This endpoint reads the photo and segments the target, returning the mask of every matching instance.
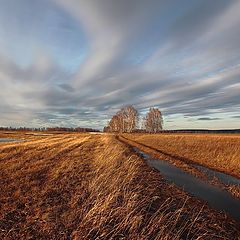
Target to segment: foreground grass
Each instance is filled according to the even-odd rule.
[[[191,198],[187,198],[186,194],[172,186],[167,185],[158,173],[150,169],[142,160],[123,144],[116,140],[114,136],[106,135],[60,134],[46,136],[24,135],[14,137],[25,138],[26,142],[2,144],[0,146],[0,239],[149,239],[237,239],[239,235],[238,225],[225,216],[210,209],[197,200]]]

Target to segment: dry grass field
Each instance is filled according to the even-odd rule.
[[[127,239],[131,240],[138,239],[222,239],[238,239],[240,235],[239,224],[225,216],[211,209],[200,201],[189,196],[172,185],[168,185],[157,172],[148,167],[145,162],[126,145],[118,141],[114,135],[68,134],[28,134],[20,133],[8,134],[0,133],[0,137],[10,137],[24,140],[24,142],[12,143],[0,143],[0,239],[78,239],[82,240],[89,239]],[[184,145],[188,144],[187,137],[176,136],[175,144],[180,137]],[[231,152],[231,167],[236,165],[235,155]],[[138,141],[145,141],[151,137],[144,138],[140,135]],[[206,147],[212,156],[217,156],[217,152],[213,153]],[[182,153],[188,157],[194,157],[187,155],[187,149]],[[165,135],[166,141],[173,141],[169,138]],[[150,142],[158,145],[158,140]],[[238,142],[238,137],[231,146]],[[197,150],[196,143],[192,143]],[[240,174],[235,170],[234,174]]]
[[[164,154],[171,156],[175,158],[197,163],[238,177],[240,179],[240,135],[214,134],[131,134],[125,136],[129,139],[145,145],[158,150]]]

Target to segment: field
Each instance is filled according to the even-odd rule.
[[[115,135],[107,134],[78,134],[62,133],[56,134],[26,133],[22,132],[8,134],[1,132],[0,137],[8,137],[23,140],[23,142],[9,143],[0,143],[0,239],[120,239],[166,239],[239,239],[240,233],[240,228],[239,224],[224,214],[214,210],[200,200],[190,196],[175,186],[166,182],[158,172],[150,168],[141,157],[134,152],[130,146],[118,140]],[[239,149],[238,145],[240,137],[216,137],[209,136],[209,141],[213,144],[201,146],[202,136],[196,138],[181,136],[126,135],[126,137],[176,155],[206,164],[239,176]],[[195,153],[191,155],[187,148],[190,144]],[[217,159],[215,163],[206,159]],[[214,139],[219,139],[215,143]],[[217,145],[217,150],[213,151]]]
[[[200,177],[205,177],[195,169],[190,167],[188,163],[195,163],[236,177],[240,178],[240,134],[189,134],[179,134],[126,134],[124,140],[130,140],[130,143],[161,159],[165,159],[191,173]],[[223,186],[226,190],[230,191],[234,196],[240,198],[240,185],[229,185]],[[219,185],[218,181],[213,183]]]
[[[206,134],[154,134],[138,134],[136,135],[126,135],[127,138],[155,149],[162,152],[162,154],[169,155],[173,158],[189,161],[195,162],[200,164],[236,176],[240,179],[240,135]]]

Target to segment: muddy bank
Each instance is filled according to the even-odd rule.
[[[166,134],[162,133],[160,134],[124,134],[123,136],[130,140],[137,142],[156,150],[167,157],[177,159],[187,163],[196,163],[205,167],[234,176],[240,179],[240,147],[240,135],[210,134]]]
[[[240,222],[240,200],[233,198],[228,192],[221,189],[217,187],[213,186],[202,180],[190,174],[163,160],[153,158],[149,155],[141,151],[135,147],[134,151],[143,157],[146,161],[149,166],[158,170],[161,174],[169,183],[173,183],[180,188],[194,196],[199,198],[205,201],[212,207],[220,211],[224,211],[236,220]]]
[[[203,172],[208,176],[210,180],[214,180],[214,178],[218,178],[222,183],[229,185],[229,184],[233,184],[240,185],[240,179],[237,178],[232,176],[225,173],[220,172],[216,170],[210,169],[206,167],[200,165],[194,164],[192,164],[192,166],[198,169],[202,172]]]
[[[196,198],[190,196],[172,184],[168,184],[156,170],[150,168],[142,158],[135,153],[125,144],[120,143],[111,135],[101,135],[66,134],[55,137],[50,136],[40,140],[38,136],[30,138],[33,140],[22,144],[0,144],[0,181],[1,185],[0,200],[0,239],[96,239],[122,239],[126,240],[139,239],[143,240],[158,239],[214,239],[230,239],[237,240],[240,235],[238,223],[227,216],[216,211]]]
[[[152,157],[166,161],[190,174],[194,175],[194,176],[203,180],[214,186],[215,186],[227,191],[233,196],[240,199],[240,179],[222,172],[202,166],[192,161],[184,159],[175,158],[158,150],[146,145],[140,143],[136,141],[134,141],[122,136],[118,136],[119,140],[138,148],[142,151],[151,155]]]

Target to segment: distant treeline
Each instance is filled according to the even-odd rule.
[[[182,129],[178,130],[161,130],[157,132],[160,133],[220,133],[218,134],[223,133],[240,133],[240,129],[236,129],[220,130],[222,129],[217,130],[201,129]],[[132,132],[137,133],[149,133],[146,130],[142,129],[136,129]]]
[[[50,132],[54,131],[63,132],[100,132],[99,130],[90,128],[83,128],[79,127],[75,128],[59,127],[52,127],[44,128],[46,127],[40,128],[31,128],[21,127],[17,128],[11,127],[0,127],[0,131],[41,131]]]
[[[240,133],[240,129],[220,129],[216,130],[202,129],[182,129],[178,130],[164,130],[160,132],[169,133]]]

